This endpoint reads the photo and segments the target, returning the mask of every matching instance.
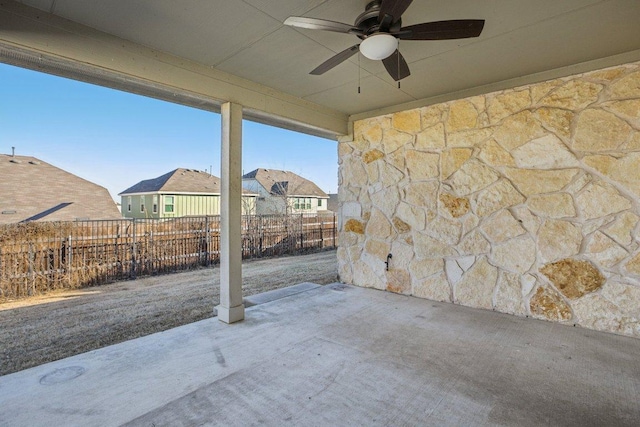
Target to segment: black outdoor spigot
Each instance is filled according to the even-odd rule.
[[[386,264],[386,268],[387,272],[389,269],[389,265],[391,257],[392,259],[392,255],[390,252],[387,256],[385,263]]]

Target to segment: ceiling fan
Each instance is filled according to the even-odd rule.
[[[478,37],[483,29],[485,21],[476,19],[438,21],[424,23],[402,27],[401,16],[414,0],[374,0],[367,4],[365,11],[356,18],[354,25],[321,19],[304,17],[290,17],[283,21],[285,25],[301,28],[312,29],[352,34],[360,38],[362,42],[350,47],[328,59],[309,73],[315,75],[321,75],[343,62],[359,51],[366,57],[373,60],[381,60],[390,76],[396,81],[406,78],[410,75],[410,70],[404,58],[398,49],[398,40],[445,40]]]

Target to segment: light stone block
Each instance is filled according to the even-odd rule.
[[[461,234],[462,226],[459,221],[453,220],[439,216],[428,223],[425,230],[427,234],[439,241],[449,245],[455,245],[459,242]]]
[[[347,202],[343,204],[342,205],[342,213],[343,217],[360,217],[362,212],[361,206],[360,203],[354,202]]]
[[[542,220],[531,212],[526,206],[519,206],[512,209],[514,216],[530,235],[537,235],[542,222]]]
[[[441,274],[430,277],[420,281],[415,285],[413,286],[412,293],[416,297],[445,302],[451,302],[451,288],[443,272]]]
[[[406,150],[405,155],[406,165],[411,178],[416,181],[426,180],[437,177],[439,173],[439,168],[438,164],[440,159],[440,155],[433,153],[428,153],[415,150]]]
[[[476,129],[447,134],[446,138],[447,138],[446,142],[448,147],[462,147],[473,148],[480,145],[492,137],[493,133],[492,129],[486,128],[484,129]]]
[[[590,219],[599,218],[631,208],[631,202],[620,194],[614,187],[609,184],[600,181],[589,183],[576,198],[576,201],[579,211],[585,219]]]
[[[449,245],[441,242],[423,233],[412,233],[414,244],[415,253],[418,259],[424,260],[425,259],[435,259],[453,256],[457,255],[456,250]]]
[[[600,109],[588,109],[580,114],[577,121],[575,139],[572,148],[576,150],[589,152],[608,151],[618,149],[629,137],[632,130],[631,126],[624,121],[613,114]]]
[[[454,294],[455,302],[466,306],[489,309],[493,309],[493,290],[496,285],[498,274],[498,269],[489,264],[485,258],[480,258],[475,264],[454,287]]]
[[[446,124],[447,132],[455,132],[463,130],[475,128],[478,121],[478,112],[473,104],[467,100],[462,100],[460,101],[455,101],[450,103],[448,117]]]
[[[456,260],[458,264],[462,269],[465,273],[468,269],[472,267],[476,260],[476,257],[472,256],[464,256],[466,257],[461,257],[456,259]]]
[[[404,201],[414,206],[422,207],[429,210],[435,210],[437,207],[437,196],[439,187],[439,183],[435,181],[428,182],[411,182],[403,187],[403,191]]]
[[[499,176],[497,172],[476,160],[471,159],[467,162],[457,171],[451,176],[450,183],[455,192],[461,196],[465,196],[485,188],[498,180]]]
[[[522,194],[529,196],[535,194],[550,193],[559,191],[572,182],[573,178],[579,173],[580,169],[545,170],[506,168],[504,171],[505,174]]]
[[[504,148],[510,152],[519,147],[534,139],[544,136],[547,132],[535,117],[531,111],[524,111],[504,119],[500,125],[493,134],[494,139]]]
[[[407,244],[401,240],[395,240],[391,246],[390,253],[392,254],[392,258],[389,260],[389,264],[390,268],[406,270],[409,270],[414,257],[414,250],[412,245]]]
[[[585,156],[583,160],[586,165],[595,169],[602,174],[610,178],[620,184],[625,188],[640,197],[640,169],[640,153],[631,153],[624,156],[616,157],[604,155]]]
[[[455,148],[443,151],[441,157],[441,179],[445,180],[455,172],[470,158],[472,154],[472,150],[468,148]]]
[[[381,143],[382,147],[382,151],[386,154],[391,153],[402,147],[408,146],[412,145],[414,140],[414,136],[408,133],[402,132],[396,130],[390,129],[384,131],[384,136]]]
[[[492,186],[484,190],[478,194],[474,201],[473,206],[475,212],[478,216],[483,217],[490,215],[498,210],[515,206],[522,203],[526,200],[519,191],[506,179],[502,179]]]
[[[388,217],[392,217],[393,216],[400,201],[400,196],[397,187],[390,187],[383,190],[377,191],[370,196],[372,204],[378,209],[382,212]]]
[[[536,284],[537,280],[536,277],[530,274],[526,274],[521,276],[521,283],[522,295],[525,296],[529,295],[534,288]]]
[[[420,259],[414,258],[411,262],[409,268],[410,273],[413,278],[420,279],[442,272],[444,268],[444,261],[441,259]]]
[[[426,129],[416,135],[415,148],[416,150],[427,151],[444,148],[446,144],[445,139],[445,132],[443,123],[439,123]]]
[[[638,215],[628,211],[620,214],[615,221],[604,229],[604,232],[622,245],[628,246],[632,244],[634,237],[634,231],[640,219]]]
[[[612,98],[624,99],[635,98],[640,98],[640,71],[636,71],[625,76],[616,81],[610,86],[610,90]]]
[[[601,232],[597,231],[592,236],[587,246],[585,254],[588,258],[597,262],[601,266],[610,268],[617,264],[628,256],[628,252],[612,239]]]
[[[443,122],[443,116],[446,109],[444,104],[437,104],[430,106],[424,107],[419,110],[421,117],[422,128],[425,129],[434,126]]]
[[[500,93],[491,98],[489,104],[487,111],[489,116],[490,121],[494,124],[505,118],[523,110],[531,105],[531,96],[529,90],[513,90]]]
[[[419,110],[409,110],[396,113],[392,115],[392,127],[400,131],[415,134],[421,130],[421,116]]]
[[[490,242],[482,235],[478,229],[474,229],[461,239],[461,243],[456,247],[461,255],[478,255],[487,254],[490,252],[491,248]]]
[[[538,102],[542,105],[561,108],[569,110],[580,110],[595,102],[598,98],[599,93],[603,90],[603,86],[598,84],[578,79],[574,79],[569,81],[563,85],[554,90],[548,95]]]
[[[484,233],[492,243],[501,243],[512,238],[519,236],[525,233],[526,231],[507,209],[503,209],[484,222],[482,226]]]
[[[573,309],[576,316],[576,323],[581,326],[596,330],[618,333],[634,336],[640,336],[640,320],[636,317],[627,315],[620,310],[619,307],[599,295],[589,295],[573,303]]]
[[[543,261],[547,262],[570,257],[579,253],[583,237],[580,228],[568,221],[556,220],[547,220],[542,226],[539,231],[537,244]]]
[[[410,225],[412,229],[419,230],[424,230],[426,223],[426,217],[424,208],[414,206],[404,202],[400,202],[397,208],[396,213],[397,217],[406,223]]]
[[[527,200],[527,204],[531,211],[539,216],[551,218],[558,218],[575,217],[576,213],[573,199],[569,193],[560,192],[562,193],[545,194],[533,195]]]
[[[547,108],[543,107],[536,110],[535,112],[535,116],[545,128],[562,138],[569,139],[571,136],[571,128],[575,115],[573,111],[557,108]]]
[[[365,231],[367,236],[383,240],[391,236],[391,224],[385,215],[379,210],[374,208],[371,212],[370,217],[366,224],[366,228]]]
[[[550,169],[572,167],[578,166],[579,162],[576,158],[567,148],[557,136],[549,134],[533,140],[515,149],[511,153],[517,166],[521,168],[544,169]]]
[[[491,166],[515,166],[515,161],[510,153],[500,146],[495,140],[492,139],[483,144],[478,157],[485,163]]]
[[[530,270],[536,260],[536,248],[535,243],[528,235],[523,237],[515,238],[501,244],[492,246],[491,257],[492,263],[508,271],[516,273],[523,274]]]
[[[501,272],[498,278],[495,295],[495,301],[494,308],[498,311],[510,314],[521,315],[526,314],[526,310],[522,295],[522,290],[520,280],[520,275],[506,272]]]
[[[460,281],[464,273],[462,269],[454,259],[450,259],[445,261],[445,271],[448,279],[450,283],[454,285]]]

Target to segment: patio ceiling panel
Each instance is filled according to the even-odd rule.
[[[355,112],[367,108],[381,108],[390,103],[395,105],[413,101],[412,97],[397,87],[395,83],[393,85],[385,83],[377,76],[371,76],[360,80],[361,93],[358,93],[358,82],[357,78],[349,82],[342,86],[322,91],[307,97],[305,99],[315,103],[322,104],[329,102],[340,102],[346,110]]]
[[[62,17],[139,44],[210,66],[214,66],[281,27],[281,22],[263,13],[242,1],[223,1],[205,2],[194,0],[181,0],[177,3],[173,0],[135,1],[125,0],[93,1],[79,0],[57,0],[53,8],[53,13]]]
[[[358,74],[357,65],[349,63],[340,66],[321,76],[313,76],[308,73],[313,67],[335,54],[331,50],[321,47],[311,39],[303,38],[295,44],[291,43],[292,33],[296,31],[287,27],[283,27],[223,62],[217,68],[223,71],[231,73],[247,79],[252,79],[260,84],[270,85],[276,89],[288,92],[300,97],[305,97],[324,90],[328,87],[339,87],[357,78]],[[365,77],[371,75],[363,70],[361,74]],[[301,75],[299,69],[310,69]]]

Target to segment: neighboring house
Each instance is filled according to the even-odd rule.
[[[178,168],[159,177],[142,181],[120,193],[122,216],[129,218],[172,218],[190,216],[220,215],[220,204],[221,186],[220,179],[206,172],[190,169]],[[255,200],[257,195],[244,190],[242,209],[244,214],[255,214]]]
[[[93,219],[120,219],[121,217],[116,205],[106,188],[88,181],[33,157],[12,155],[0,155],[0,224],[34,221],[68,221]]]
[[[296,213],[314,213],[327,210],[327,202],[330,197],[314,183],[292,172],[270,169],[264,169],[260,168],[248,173],[243,176],[243,188],[259,195],[256,205],[257,214]]]

